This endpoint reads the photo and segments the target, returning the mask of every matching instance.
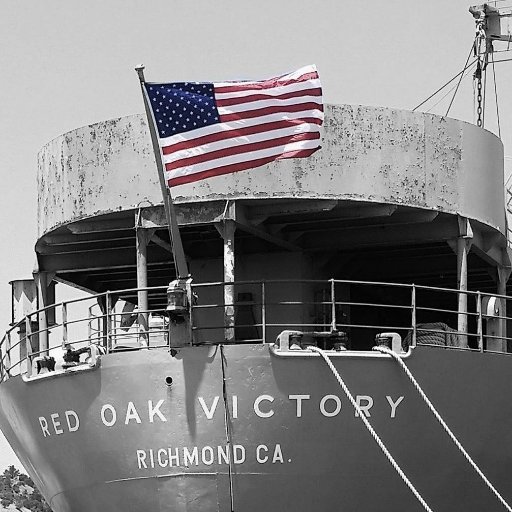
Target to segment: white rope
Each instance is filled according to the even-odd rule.
[[[351,403],[368,430],[383,452],[391,464],[412,492],[427,512],[432,512],[432,510],[425,501],[413,485],[399,466],[369,422],[368,420],[341,377],[329,358],[322,349],[311,345],[307,348],[320,354],[326,362]]]
[[[373,350],[389,355],[395,359],[400,365],[415,387],[431,411],[455,444],[473,468],[506,509],[510,512],[512,512],[512,509],[483,473],[463,447],[452,432],[423,391],[418,383],[402,359],[393,351],[387,347],[379,346],[374,346]]]

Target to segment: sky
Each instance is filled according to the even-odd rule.
[[[309,64],[316,64],[320,74],[325,103],[379,106],[411,110],[456,74],[463,69],[474,38],[474,24],[467,0],[368,0],[364,3],[343,0],[261,0],[253,3],[241,0],[196,0],[192,2],[169,0],[90,0],[83,2],[68,0],[0,0],[0,69],[4,78],[0,81],[0,207],[2,252],[0,259],[0,330],[5,332],[10,321],[10,279],[30,278],[35,261],[37,153],[43,145],[57,136],[78,127],[144,111],[135,66],[143,62],[147,81],[211,81],[269,78]],[[512,62],[496,65],[497,85],[502,137],[505,146],[506,166],[512,164],[512,99],[506,85],[512,83]],[[472,80],[470,75],[462,83],[449,116],[473,122]],[[0,435],[0,472],[9,464],[21,465]],[[487,128],[497,134],[494,94],[488,94]],[[453,91],[431,111],[436,114],[445,115]],[[441,95],[419,110],[427,111]],[[512,58],[510,53],[499,54],[496,58]]]

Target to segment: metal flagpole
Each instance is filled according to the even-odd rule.
[[[190,276],[185,256],[181,237],[170,192],[165,182],[163,162],[162,163],[161,149],[159,144],[155,121],[154,117],[145,88],[144,66],[140,65],[135,68],[139,78],[147,117],[159,178],[163,200],[164,208],[168,225],[177,275],[178,279],[186,279]]]

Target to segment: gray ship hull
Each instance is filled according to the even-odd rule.
[[[55,512],[133,511],[278,511],[287,507],[295,511],[328,510],[350,511],[421,510],[421,506],[399,477],[355,413],[328,367],[319,357],[288,357],[275,355],[267,344],[181,348],[174,356],[164,349],[123,352],[102,357],[98,368],[26,381],[17,376],[0,385],[0,427]],[[333,362],[393,456],[433,510],[501,511],[503,507],[453,444],[395,361],[385,356],[334,356]],[[507,441],[512,424],[510,399],[512,358],[508,355],[418,346],[407,360],[408,366],[454,433],[504,498],[511,501],[512,444]]]

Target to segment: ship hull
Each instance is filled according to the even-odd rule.
[[[287,507],[297,512],[316,510],[342,511],[423,510],[370,435],[321,357],[278,356],[266,345],[187,347],[173,355],[165,350],[146,350],[105,355],[96,368],[26,381],[19,377],[9,379],[0,386],[0,427],[55,512],[136,511],[277,511]],[[493,511],[503,508],[438,423],[397,363],[387,356],[361,357],[333,356],[333,362],[392,455],[433,510]],[[512,359],[509,355],[417,346],[407,360],[407,364],[448,425],[491,482],[508,501],[512,501],[512,443],[508,438],[511,429]]]

